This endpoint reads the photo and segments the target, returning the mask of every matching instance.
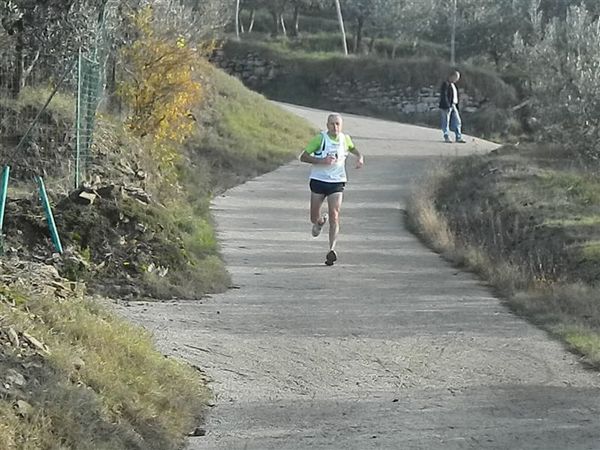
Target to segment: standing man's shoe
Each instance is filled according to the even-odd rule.
[[[467,142],[463,139],[461,138],[459,139],[458,139],[454,142],[459,143],[465,143]]]
[[[444,136],[444,142],[447,143],[452,143],[452,142],[448,136]]]

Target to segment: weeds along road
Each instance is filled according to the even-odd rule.
[[[339,263],[330,268],[323,265],[326,249],[326,230],[318,240],[311,237],[308,219],[308,167],[295,162],[231,190],[214,201],[213,209],[225,258],[236,288],[206,300],[159,303],[127,308],[127,314],[154,332],[162,351],[183,358],[208,371],[216,397],[207,425],[208,436],[191,438],[188,449],[545,449],[600,449],[600,376],[583,368],[576,358],[543,332],[510,313],[475,276],[458,271],[422,245],[404,226],[403,206],[412,181],[424,177],[427,164],[441,154],[490,150],[494,145],[476,140],[462,146],[441,143],[439,131],[346,115],[344,127],[367,158],[363,171],[351,170],[343,208]],[[283,105],[319,126],[325,125],[326,112]]]

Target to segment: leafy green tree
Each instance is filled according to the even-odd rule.
[[[458,24],[457,45],[461,59],[484,56],[494,63],[499,68],[505,63],[512,50],[515,33],[525,36],[531,32],[531,16],[533,2],[529,0],[459,0],[458,5],[459,22]]]
[[[543,132],[543,138],[561,142],[597,160],[600,156],[600,28],[597,16],[583,7],[572,7],[567,10],[565,18],[556,17],[544,25],[543,11],[533,18],[533,35],[526,41],[517,35],[515,50],[516,65],[522,67],[522,75],[525,79],[525,91],[531,103],[533,114]]]

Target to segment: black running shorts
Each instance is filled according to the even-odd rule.
[[[340,193],[344,191],[345,186],[346,182],[324,182],[319,180],[311,179],[310,182],[310,189],[312,193],[328,196],[335,193]]]

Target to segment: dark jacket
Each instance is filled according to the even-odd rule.
[[[444,109],[449,109],[452,107],[453,93],[450,85],[452,84],[448,81],[444,81],[441,86],[440,91],[440,97],[439,108]],[[459,93],[457,88],[457,103],[459,100]],[[457,105],[458,107],[458,102]]]

